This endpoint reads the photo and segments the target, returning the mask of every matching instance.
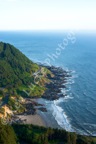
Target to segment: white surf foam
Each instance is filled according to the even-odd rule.
[[[68,95],[64,97],[64,100],[67,100],[75,98],[69,95]]]
[[[70,122],[66,114],[62,108],[58,105],[61,101],[64,101],[64,98],[58,100],[54,100],[51,106],[52,106],[53,111],[53,115],[55,118],[55,119],[60,127],[63,128],[68,131],[73,132],[74,131],[71,126]]]

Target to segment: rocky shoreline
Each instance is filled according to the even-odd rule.
[[[45,67],[50,70],[54,75],[54,77],[50,77],[48,78],[52,81],[48,84],[46,84],[46,87],[47,89],[43,95],[42,98],[44,98],[48,100],[55,100],[60,98],[61,97],[65,97],[66,95],[67,94],[62,94],[61,91],[62,88],[66,88],[66,86],[67,80],[72,76],[69,74],[70,73],[64,70],[60,67],[56,67],[52,66],[51,67],[47,66]]]
[[[50,81],[50,83],[48,83],[45,85],[46,89],[45,93],[41,96],[43,98],[51,101],[61,98],[59,97],[64,97],[66,96],[66,92],[64,95],[61,91],[62,88],[65,88],[66,90],[66,86],[67,80],[71,77],[70,73],[64,70],[60,67],[56,67],[52,66],[51,67],[47,66],[45,67],[52,72],[54,76],[55,77],[52,77],[48,76],[48,78]],[[26,101],[24,105],[24,106],[26,109],[26,111],[17,115],[15,115],[15,118],[13,115],[12,119],[12,123],[26,123],[26,119],[22,120],[21,118],[20,120],[20,115],[21,117],[24,116],[26,117],[27,116],[37,115],[38,111],[38,110],[42,112],[47,112],[47,109],[46,109],[44,104],[41,104],[37,102],[37,99],[39,98],[25,98],[25,102]]]
[[[64,97],[66,96],[66,92],[65,94],[61,92],[61,89],[64,88],[66,89],[66,84],[68,80],[71,76],[70,73],[64,70],[60,67],[58,67],[50,66],[52,67],[46,66],[47,69],[51,71],[54,75],[54,77],[52,77],[48,76],[48,78],[50,81],[50,83],[48,83],[45,85],[46,89],[45,93],[40,97],[51,101],[54,100],[61,98],[59,97]],[[39,98],[37,97],[34,98],[30,97],[32,98],[28,97],[30,98],[25,98],[26,100],[25,106],[27,111],[25,112],[28,114],[36,114],[36,111],[39,110],[43,112],[47,112],[46,108],[45,107],[43,103],[43,105],[38,103],[38,102],[35,100]]]

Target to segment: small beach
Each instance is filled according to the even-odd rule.
[[[42,118],[39,114],[34,114],[36,115],[25,115],[27,116],[22,115],[18,115],[18,117],[22,122],[23,120],[24,124],[31,124],[41,126],[46,127],[46,124]]]

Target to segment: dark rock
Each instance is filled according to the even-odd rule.
[[[47,112],[47,109],[43,107],[41,107],[39,108],[37,109],[43,112]]]
[[[67,95],[59,94],[60,92],[61,94],[61,88],[66,88],[67,79],[72,76],[69,74],[71,73],[69,73],[61,68],[59,67],[50,66],[52,67],[48,66],[46,66],[48,70],[49,69],[54,75],[54,77],[47,77],[52,81],[48,84],[46,84],[47,91],[46,89],[45,93],[41,96],[44,98],[48,100],[52,100],[59,99],[61,97],[63,97]]]

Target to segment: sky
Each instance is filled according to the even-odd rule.
[[[0,0],[0,30],[60,30],[64,29],[88,30],[96,30],[96,0]]]

